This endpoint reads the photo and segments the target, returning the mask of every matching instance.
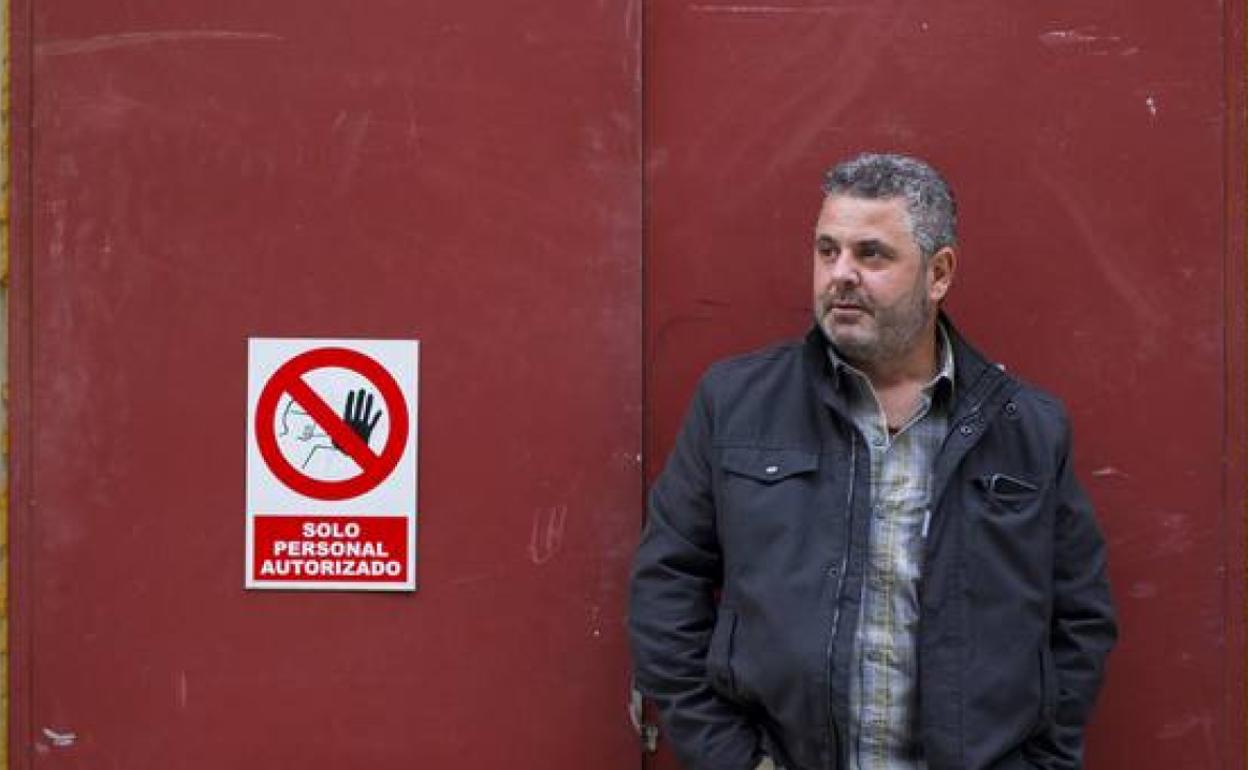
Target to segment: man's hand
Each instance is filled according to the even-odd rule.
[[[357,391],[349,392],[343,414],[344,421],[358,436],[367,445],[374,429],[382,414],[381,408],[373,415],[374,396],[362,388]],[[342,452],[342,448],[335,440],[334,447]]]

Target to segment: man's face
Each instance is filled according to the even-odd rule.
[[[825,198],[816,224],[813,269],[815,318],[843,356],[854,362],[875,363],[900,359],[914,349],[935,314],[937,305],[947,290],[952,272],[952,252],[944,248],[925,263],[914,238],[903,198],[869,199],[835,194]]]

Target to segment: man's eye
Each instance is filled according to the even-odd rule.
[[[827,257],[833,256],[836,252],[834,245],[828,242],[822,241],[816,242],[816,251],[820,256]]]

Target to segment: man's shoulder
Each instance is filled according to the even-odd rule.
[[[703,377],[704,386],[714,389],[735,388],[756,384],[758,380],[779,377],[787,378],[800,369],[805,343],[800,337],[777,341],[761,347],[717,360],[708,367]]]
[[[699,384],[699,402],[710,418],[716,442],[779,447],[806,447],[818,445],[811,410],[816,402],[809,359],[818,357],[818,351],[800,339],[789,339],[719,360],[709,366]]]
[[[1052,392],[1009,370],[1001,364],[993,364],[998,368],[1008,384],[1008,397],[1003,406],[1006,418],[1020,421],[1031,430],[1040,430],[1042,434],[1053,440],[1061,440],[1069,431],[1069,415],[1064,401]]]
[[[1034,404],[1038,408],[1053,413],[1059,412],[1064,413],[1065,409],[1063,401],[1053,393],[1017,375],[1011,375],[1011,379],[1018,385],[1014,397],[1015,401],[1024,400]]]
[[[807,415],[815,391],[810,382],[810,367],[804,360],[813,353],[801,339],[787,339],[716,361],[707,368],[699,383],[698,397],[704,408],[714,415],[719,436],[767,436],[777,441],[779,434],[788,435],[789,431],[782,427],[795,425],[799,415]]]
[[[1008,396],[1009,409],[1015,411],[1015,416],[1032,416],[1042,420],[1060,423],[1067,419],[1065,406],[1061,399],[1046,389],[1035,384],[1011,369],[1006,362],[987,356],[954,330],[955,345],[958,352],[958,366],[980,371],[990,370],[1005,383]]]

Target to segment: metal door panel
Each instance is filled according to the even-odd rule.
[[[861,150],[895,150],[926,156],[947,173],[959,195],[963,249],[950,311],[969,337],[1012,370],[1060,395],[1069,404],[1077,434],[1077,467],[1097,505],[1110,542],[1112,575],[1125,633],[1089,736],[1088,767],[1242,768],[1242,468],[1242,338],[1242,9],[1213,2],[1075,3],[822,3],[797,1],[757,4],[714,2],[651,5],[646,27],[647,343],[647,479],[659,472],[698,374],[714,358],[803,332],[810,322],[810,239],[824,166]]]
[[[509,2],[470,3],[19,4],[14,15],[32,24],[14,62],[17,120],[34,128],[17,136],[16,200],[32,202],[15,227],[15,325],[14,426],[15,669],[13,762],[18,767],[629,767],[638,755],[621,708],[627,665],[621,618],[628,547],[637,526],[640,391],[638,11],[631,2]],[[418,580],[415,595],[245,593],[242,588],[246,340],[249,336],[419,339],[422,343]]]

